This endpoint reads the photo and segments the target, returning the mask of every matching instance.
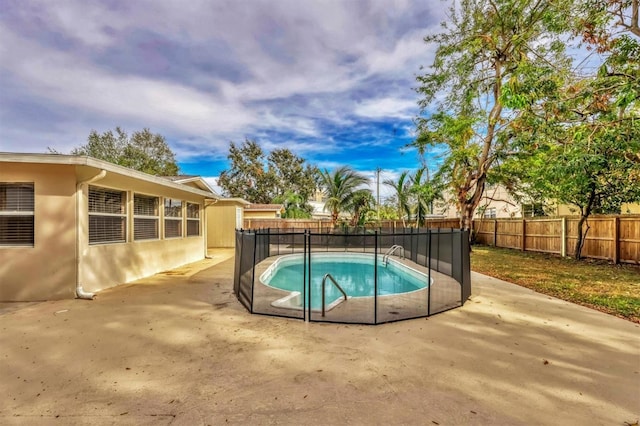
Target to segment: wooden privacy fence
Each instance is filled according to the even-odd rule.
[[[563,256],[572,256],[575,251],[579,218],[575,217],[560,217],[562,218],[498,219],[483,219],[474,221],[474,229],[476,237],[476,242],[493,246],[539,252],[559,254]],[[589,230],[587,234],[582,252],[582,257],[611,260],[615,263],[631,263],[640,264],[640,215],[620,215],[616,216],[596,216],[588,219]]]

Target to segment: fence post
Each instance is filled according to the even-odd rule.
[[[613,218],[613,252],[612,259],[614,264],[618,264],[620,260],[620,218],[621,217],[617,216]]]
[[[493,242],[493,246],[496,247],[497,247],[497,223],[498,223],[497,219],[494,219],[494,229]]]
[[[374,260],[374,324],[378,324],[378,276],[378,246],[379,248],[378,239],[379,234],[377,230],[375,232],[375,237]]]
[[[522,231],[521,250],[524,252],[526,249],[526,221],[523,217],[522,222]]]
[[[567,225],[566,221],[566,217],[562,217],[561,220],[561,255],[562,257],[566,257],[566,248],[567,250],[566,241]]]

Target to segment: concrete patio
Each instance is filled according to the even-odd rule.
[[[183,425],[254,424],[393,424],[444,425],[479,424],[502,425],[624,425],[640,418],[640,325],[477,274],[472,275],[473,296],[464,307],[424,319],[373,326],[323,324],[251,315],[239,304],[232,293],[233,251],[219,250],[209,259],[100,293],[94,301],[66,300],[24,304],[0,304],[0,424]]]

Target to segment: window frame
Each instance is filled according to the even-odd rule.
[[[183,221],[184,215],[183,211],[186,203],[183,200],[165,197],[163,201],[164,211],[164,239],[173,239],[182,238],[184,235],[184,230]],[[178,223],[179,235],[175,235],[167,236],[167,223]],[[167,206],[167,202],[180,202],[180,207],[177,211],[179,212],[179,216],[168,214],[173,210],[166,210],[176,206]]]
[[[160,197],[158,196],[139,193],[133,193],[133,242],[160,240]],[[155,211],[153,215],[145,214],[139,214],[137,211],[138,207],[137,200],[155,200],[155,205],[151,208]],[[154,223],[153,234],[144,234],[144,232],[149,230],[146,225],[141,225],[144,224]],[[142,236],[139,232],[143,233]]]
[[[127,191],[95,185],[89,185],[87,192],[87,210],[88,214],[87,231],[87,236],[88,244],[91,245],[118,244],[127,242],[128,219],[127,210],[127,204],[128,196]],[[104,239],[96,240],[95,238],[92,242],[91,221],[92,217],[96,218],[100,217],[105,218],[119,218],[121,223],[121,238],[115,239]],[[120,205],[121,213],[113,213],[104,211],[92,210],[92,206],[91,197],[92,191],[101,191],[114,194],[119,193],[121,198]]]
[[[29,238],[23,240],[13,241],[0,239],[0,247],[35,247],[35,182],[0,182],[0,187],[4,186],[7,188],[12,187],[20,189],[26,187],[30,187],[30,200],[26,200],[27,204],[25,209],[19,204],[23,203],[22,195],[22,191],[18,191],[18,197],[17,204],[14,208],[10,210],[8,205],[3,208],[0,204],[0,219],[8,218],[6,222],[7,235],[12,224],[11,219],[16,220],[13,224],[16,228],[29,222],[27,228],[31,228],[27,232]],[[22,221],[23,223],[19,225],[20,221],[25,218],[31,218],[31,221]],[[6,204],[10,204],[8,198]],[[1,226],[3,221],[0,221]]]
[[[197,203],[193,203],[186,201],[186,212],[185,216],[186,220],[186,237],[197,237],[201,236],[201,231],[200,210],[201,206]],[[192,223],[198,223],[198,234],[191,234],[189,224]],[[196,216],[190,216],[192,210],[189,209],[190,206],[197,206]]]

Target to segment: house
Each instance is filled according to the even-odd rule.
[[[91,298],[92,293],[202,259],[207,253],[210,221],[203,218],[216,218],[210,211],[218,204],[233,211],[233,223],[238,223],[236,217],[237,207],[245,204],[242,200],[225,200],[195,179],[181,182],[150,175],[89,157],[52,154],[32,154],[0,153],[0,301],[32,301],[78,297]],[[233,234],[233,228],[226,233]]]
[[[517,199],[503,185],[487,185],[474,215],[474,219],[486,218],[490,219],[515,218],[546,216],[574,216],[579,215],[579,210],[577,206],[568,204],[557,204],[528,201],[525,199]],[[440,201],[434,210],[436,213],[440,213],[448,217],[458,217],[455,203],[446,201],[453,199],[445,197],[445,201]],[[640,204],[636,203],[626,203],[621,206],[620,214],[640,213]]]
[[[285,210],[283,204],[249,204],[244,206],[244,219],[272,219],[281,218],[281,216]]]

